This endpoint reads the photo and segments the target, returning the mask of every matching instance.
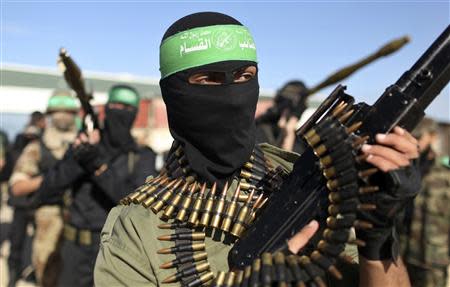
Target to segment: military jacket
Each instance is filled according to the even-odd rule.
[[[175,221],[171,220],[165,220],[162,212],[158,212],[154,204],[148,209],[141,204],[131,202],[127,205],[120,205],[111,210],[101,233],[101,244],[94,272],[95,286],[180,286],[180,282],[173,282],[178,269],[170,268],[170,264],[178,258],[169,251],[174,247],[174,242],[162,240],[172,231],[162,227]],[[228,271],[229,267],[227,259],[228,253],[233,245],[224,240],[226,235],[222,232],[217,232],[213,229],[205,231],[203,252],[207,252],[208,272],[202,273],[206,282],[209,274],[217,274],[221,271]],[[291,171],[298,154],[287,152],[267,144],[261,144],[260,147],[269,163],[287,173]],[[342,281],[343,286],[352,286],[357,285],[358,279],[356,268],[357,264],[353,264],[344,268],[344,272],[351,274],[345,277],[347,281]],[[227,198],[232,197],[239,180],[236,176],[225,193]],[[358,253],[353,252],[354,259]],[[339,286],[333,283],[329,286]]]

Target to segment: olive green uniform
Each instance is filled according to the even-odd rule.
[[[152,212],[141,205],[131,204],[132,205],[115,207],[110,213],[101,234],[101,244],[94,272],[95,286],[179,286],[180,283],[162,284],[163,280],[176,272],[174,269],[160,269],[159,265],[175,259],[175,255],[161,255],[156,252],[164,248],[172,247],[174,242],[161,241],[157,240],[158,236],[166,235],[171,231],[160,229],[156,226],[165,222]],[[232,245],[223,243],[222,240],[213,239],[207,235],[205,240],[206,250],[211,270],[215,275],[219,271],[228,271],[227,257]],[[287,172],[291,171],[298,154],[287,152],[267,144],[262,144],[261,148],[265,155],[275,166],[279,166]],[[235,178],[228,190],[228,194],[236,189],[237,181]],[[352,274],[349,279],[357,282],[358,278]],[[356,252],[353,252],[352,257],[356,258]],[[348,282],[342,286],[349,286]],[[351,268],[351,272],[356,271]]]

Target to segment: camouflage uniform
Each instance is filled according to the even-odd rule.
[[[413,286],[421,287],[430,286],[447,286],[447,268],[449,264],[449,243],[450,221],[450,168],[436,161],[429,174],[423,179],[423,190],[417,197],[415,201],[413,215],[410,230],[410,235],[406,244],[405,259]]]
[[[63,228],[63,222],[61,209],[60,205],[43,205],[35,210],[35,222],[36,226],[33,244],[32,259],[38,283],[42,280],[47,261],[49,257],[54,251]],[[22,180],[27,180],[42,173],[40,166],[42,151],[41,143],[37,140],[27,145],[16,164],[13,173],[9,182],[11,186]],[[62,132],[52,127],[48,127],[44,132],[42,141],[45,146],[50,152],[53,157],[57,159],[61,159],[66,151],[69,145],[76,138],[76,128],[66,132]]]

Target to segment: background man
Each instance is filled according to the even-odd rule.
[[[41,138],[39,138],[39,131],[43,126],[39,117],[35,116],[35,123],[26,129],[36,129],[36,140],[27,145],[18,159],[10,180],[11,190],[13,197],[23,197],[28,197],[23,209],[18,209],[15,219],[23,222],[13,237],[20,236],[21,238],[12,238],[11,254],[9,264],[11,277],[10,281],[14,282],[17,278],[20,266],[16,266],[21,254],[23,238],[26,225],[23,221],[26,217],[26,213],[32,209],[38,207],[34,213],[36,227],[34,236],[32,252],[32,260],[38,283],[43,285],[44,274],[49,256],[54,252],[63,227],[62,210],[62,197],[58,197],[44,203],[37,200],[35,196],[27,196],[36,191],[41,185],[43,175],[56,164],[58,160],[62,158],[69,146],[75,139],[77,132],[75,120],[78,109],[77,100],[67,91],[55,91],[54,95],[48,100],[47,111],[50,120],[50,124],[45,130]]]
[[[93,286],[93,269],[99,246],[100,232],[108,213],[128,191],[136,188],[147,176],[155,173],[154,167],[155,155],[151,149],[137,146],[130,133],[139,105],[139,96],[136,90],[130,86],[116,85],[111,88],[105,110],[104,128],[100,131],[95,130],[88,139],[87,135],[83,132],[76,139],[72,149],[67,152],[63,160],[45,174],[41,187],[37,192],[37,197],[44,202],[56,196],[60,196],[62,190],[69,188],[72,190],[72,202],[69,209],[69,216],[64,228],[64,239],[61,251],[62,263],[62,272],[58,281],[58,286]]]

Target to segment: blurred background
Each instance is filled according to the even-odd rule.
[[[182,16],[199,11],[217,11],[232,15],[249,28],[256,40],[259,62],[259,75],[261,90],[261,99],[257,114],[261,113],[271,105],[270,99],[283,84],[292,79],[300,79],[310,86],[317,84],[330,74],[340,68],[353,63],[374,52],[384,44],[396,38],[407,35],[412,41],[396,53],[370,64],[342,82],[348,87],[347,91],[359,101],[371,103],[412,64],[449,23],[449,1],[298,1],[129,1],[125,2],[117,1],[3,1],[1,13],[1,79],[0,126],[12,139],[26,124],[28,114],[35,110],[44,110],[48,98],[54,89],[67,87],[55,64],[59,47],[65,47],[83,70],[88,86],[94,93],[94,102],[101,114],[101,106],[106,100],[107,91],[115,82],[127,83],[137,88],[144,98],[134,133],[158,152],[168,149],[172,139],[168,133],[164,105],[160,99],[158,61],[160,39],[169,25]],[[450,98],[448,86],[427,111],[429,117],[445,122],[450,121]],[[331,86],[318,92],[310,101],[309,108],[314,108],[335,86]]]
[[[390,41],[407,35],[411,41],[399,50],[364,67],[341,82],[356,100],[371,104],[413,64],[450,22],[450,1],[217,1],[161,1],[139,0],[124,1],[44,0],[8,0],[0,2],[0,128],[12,143],[16,136],[23,131],[33,111],[45,112],[47,101],[55,89],[67,89],[66,83],[56,64],[59,48],[65,47],[71,56],[82,69],[88,90],[95,96],[92,103],[102,119],[109,88],[118,83],[129,84],[138,90],[142,98],[133,133],[140,145],[148,145],[159,155],[157,164],[162,165],[162,154],[169,149],[172,141],[168,128],[165,108],[159,88],[159,45],[165,30],[176,20],[188,14],[203,11],[215,11],[231,15],[242,22],[251,32],[257,45],[260,91],[260,98],[256,117],[262,114],[273,105],[272,99],[284,84],[292,80],[302,80],[308,88],[315,86],[331,74],[368,56]],[[440,155],[448,155],[450,127],[450,91],[448,85],[427,110],[427,117],[434,120],[433,133],[441,135],[435,150]],[[12,210],[6,205],[8,190],[6,177],[0,195],[0,241],[0,286],[9,286],[6,259],[9,253],[7,230],[14,230],[11,226]],[[299,121],[300,126],[336,85],[318,91],[308,99],[308,108]],[[29,261],[30,250],[25,251],[23,268],[18,286],[36,286],[32,267]],[[27,224],[28,249],[33,235],[33,224]],[[446,200],[450,197],[450,189],[446,189]]]

